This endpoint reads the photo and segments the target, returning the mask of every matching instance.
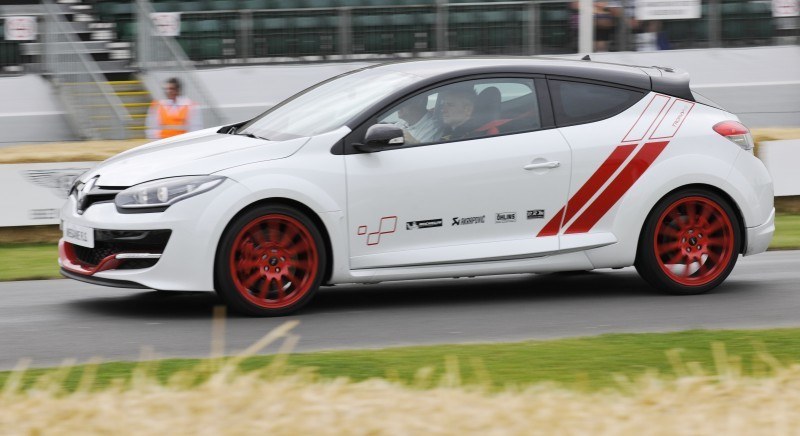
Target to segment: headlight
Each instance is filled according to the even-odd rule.
[[[208,191],[220,185],[226,177],[218,176],[187,176],[162,179],[143,183],[129,188],[117,194],[115,198],[115,203],[118,208],[125,209],[165,209],[175,203],[185,199]]]

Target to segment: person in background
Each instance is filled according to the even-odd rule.
[[[446,128],[444,134],[441,139],[447,141],[463,139],[481,136],[485,136],[485,133],[476,131],[481,127],[475,113],[476,101],[477,97],[472,89],[466,88],[453,88],[444,93],[442,105],[442,121]]]
[[[147,137],[151,139],[161,139],[182,134],[191,131],[203,129],[202,116],[197,106],[191,99],[181,96],[181,82],[174,77],[167,80],[164,87],[166,99],[155,100],[151,103],[146,120]]]

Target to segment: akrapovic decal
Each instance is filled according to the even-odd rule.
[[[452,218],[451,226],[469,225],[474,224],[481,224],[485,223],[485,215],[482,216],[468,217],[461,218],[457,217]]]
[[[516,222],[516,212],[503,212],[499,213],[496,213],[496,218],[495,222],[498,223],[507,223]]]
[[[406,223],[406,230],[411,230],[424,229],[438,227],[442,227],[443,223],[443,219],[429,219],[431,220],[411,221]]]

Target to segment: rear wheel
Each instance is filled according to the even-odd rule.
[[[216,273],[219,295],[232,309],[248,315],[259,316],[276,316],[288,314],[297,310],[309,301],[321,284],[326,257],[324,246],[320,232],[309,218],[294,208],[278,205],[257,207],[237,218],[223,236],[216,262]]]
[[[695,189],[675,193],[661,200],[649,215],[641,236],[635,265],[640,275],[649,283],[656,288],[669,293],[687,295],[707,292],[722,283],[732,270],[738,257],[741,238],[739,220],[729,203],[718,195],[708,191]]]

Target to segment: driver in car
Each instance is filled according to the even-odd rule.
[[[443,132],[444,128],[440,120],[435,117],[433,111],[427,110],[427,103],[428,99],[427,95],[418,95],[405,102],[398,110],[398,117],[401,119],[395,124],[404,130],[405,142],[411,144],[426,143],[431,142],[439,138]]]

